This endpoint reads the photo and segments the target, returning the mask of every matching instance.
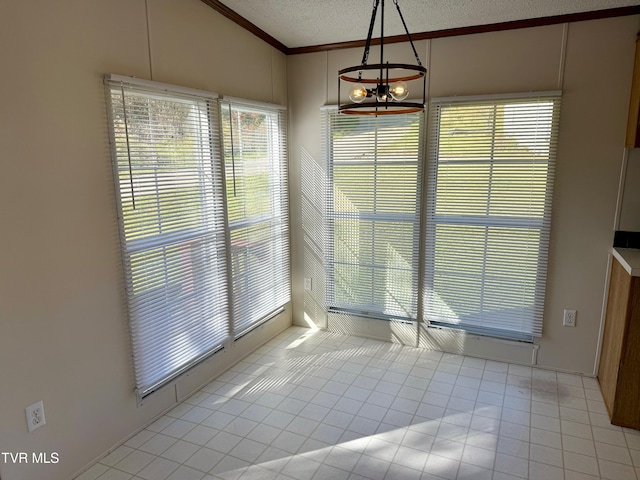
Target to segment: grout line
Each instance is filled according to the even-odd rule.
[[[501,410],[498,418],[487,417],[497,429],[496,431],[477,430],[478,432],[494,435],[497,443],[501,438],[509,442],[510,438],[499,435],[505,423],[516,425],[520,428],[528,428],[528,443],[525,439],[518,442],[527,443],[528,454],[526,458],[514,456],[518,460],[525,461],[528,474],[531,475],[530,467],[534,461],[542,465],[548,465],[565,470],[564,455],[564,443],[563,434],[573,438],[573,435],[565,434],[562,425],[563,416],[561,403],[565,403],[566,408],[584,412],[587,416],[591,439],[581,439],[592,442],[594,449],[594,456],[587,455],[595,460],[598,465],[598,474],[600,474],[600,458],[595,448],[594,426],[591,416],[592,412],[586,394],[586,387],[581,380],[578,386],[570,382],[565,385],[572,387],[561,393],[558,388],[571,378],[567,376],[564,382],[558,375],[535,367],[523,367],[513,364],[503,364],[507,367],[503,372],[487,368],[492,364],[484,360],[481,366],[472,362],[465,366],[465,360],[472,358],[463,355],[439,353],[434,357],[413,351],[413,347],[398,346],[381,342],[368,340],[348,341],[353,338],[346,335],[336,338],[336,334],[322,335],[315,341],[300,344],[297,349],[289,346],[301,337],[301,329],[294,329],[287,335],[280,334],[251,353],[257,355],[250,361],[246,361],[246,365],[241,365],[242,360],[211,381],[186,400],[193,399],[193,403],[182,402],[166,412],[158,420],[165,418],[166,425],[159,424],[162,428],[158,432],[145,428],[152,436],[137,447],[131,447],[121,444],[132,450],[117,461],[114,466],[100,464],[108,469],[102,475],[107,475],[108,471],[125,472],[118,465],[136,451],[155,457],[136,474],[138,474],[156,460],[169,460],[182,466],[192,468],[186,463],[194,455],[201,450],[219,434],[225,432],[225,426],[221,429],[209,427],[216,431],[215,435],[202,444],[195,443],[183,438],[199,426],[207,426],[202,423],[212,415],[220,411],[221,406],[214,410],[199,404],[211,395],[220,395],[228,401],[241,401],[248,405],[244,410],[236,414],[227,413],[235,418],[229,424],[238,420],[256,423],[245,434],[239,435],[242,439],[238,444],[245,440],[257,441],[248,438],[253,430],[263,423],[264,419],[257,421],[243,416],[244,412],[253,405],[261,405],[257,401],[270,390],[264,389],[252,399],[242,394],[250,392],[244,388],[251,386],[253,381],[270,378],[274,374],[289,379],[297,377],[296,381],[290,386],[296,386],[282,396],[282,401],[294,399],[299,402],[306,402],[307,406],[318,405],[293,396],[293,392],[299,387],[303,386],[313,391],[314,396],[323,392],[326,385],[330,382],[341,384],[345,389],[332,407],[325,407],[326,411],[321,419],[309,418],[301,414],[306,406],[294,414],[291,412],[291,420],[277,427],[280,436],[283,432],[294,433],[286,428],[298,419],[311,421],[316,424],[314,428],[324,423],[324,420],[332,410],[349,415],[351,419],[348,425],[340,427],[343,436],[368,439],[365,446],[357,450],[358,460],[370,458],[373,452],[367,450],[373,438],[378,435],[378,430],[385,423],[383,415],[379,420],[371,419],[360,414],[365,405],[376,405],[368,402],[374,393],[380,393],[393,397],[388,407],[380,407],[385,413],[394,412],[406,413],[411,419],[411,423],[403,426],[390,426],[393,430],[402,429],[401,439],[393,441],[394,452],[391,460],[385,460],[388,464],[387,469],[394,465],[401,465],[393,461],[398,450],[403,445],[409,431],[417,431],[410,428],[420,417],[417,412],[420,404],[431,404],[425,401],[431,385],[441,381],[450,388],[450,393],[442,395],[448,400],[442,408],[444,412],[440,417],[428,420],[439,422],[433,434],[429,433],[425,434],[434,437],[429,449],[425,449],[425,458],[424,473],[429,457],[434,454],[432,450],[439,433],[449,426],[466,430],[465,438],[441,438],[441,440],[462,445],[462,453],[459,459],[447,457],[456,462],[456,470],[459,474],[463,461],[464,450],[468,445],[469,435],[476,430],[471,428],[478,402],[478,396],[482,391],[501,396],[501,405],[495,407]],[[533,427],[560,436],[560,448],[554,449],[560,453],[562,460],[562,468],[552,463],[532,459],[531,455]],[[477,387],[464,387],[475,391],[474,407],[472,411],[462,410],[470,415],[468,426],[441,421],[448,415],[454,415],[458,410],[448,407],[452,399],[470,400],[454,394],[457,384],[462,377],[477,380]],[[532,420],[534,401],[556,407],[558,412],[559,431],[554,431],[541,427],[534,427]],[[197,447],[193,454],[180,462],[163,456],[167,451],[182,443]],[[376,432],[369,435],[360,434],[350,429],[351,425],[359,417],[377,421]],[[158,454],[152,454],[140,449],[155,438],[159,439],[158,434],[171,439],[171,445]],[[528,426],[516,423],[505,417],[505,410],[519,411],[528,403],[529,413]],[[298,449],[297,453],[289,453],[282,457],[282,467],[278,471],[280,476],[285,478],[284,469],[302,455],[309,452]],[[189,423],[192,427],[180,437],[163,433],[178,421]],[[411,374],[414,368],[422,368],[432,372],[419,387],[414,387],[411,378],[417,376]],[[183,417],[197,408],[206,410],[207,417],[199,422],[184,419]],[[405,401],[416,402],[418,406],[412,415],[407,409],[397,410],[400,406],[392,407],[396,401]],[[353,413],[346,413],[343,406],[336,408],[341,399],[345,399],[345,403],[358,402],[358,410]],[[527,396],[510,395],[509,385],[523,388],[527,384]],[[588,409],[574,408],[574,402],[562,402],[561,398],[583,399]],[[473,446],[493,453],[492,469],[495,473],[498,451],[498,443],[493,451],[481,446]],[[535,391],[554,393],[556,394],[539,400],[533,400]],[[613,429],[622,433],[626,450],[631,455],[631,450],[625,429]],[[362,389],[354,392],[363,392],[356,400],[346,395],[351,387]],[[547,389],[539,389],[541,383],[535,384],[535,379],[554,383]],[[281,403],[272,407],[265,407],[272,412],[287,415],[287,411],[278,409]],[[413,396],[409,390],[403,391],[405,387],[423,390],[422,396]],[[229,452],[215,451],[222,455],[220,461],[225,458],[232,460],[237,458]],[[273,447],[273,442],[256,441],[263,447],[263,452]],[[625,447],[613,442],[616,438],[603,442],[607,445],[625,449]],[[631,465],[612,463],[632,469],[635,475],[637,471],[631,456]],[[490,388],[495,384],[504,387],[501,395]],[[301,434],[305,443],[312,438],[313,429],[310,434]],[[336,441],[326,447],[330,453],[340,442]],[[219,383],[207,391],[201,390],[215,382]],[[323,460],[318,460],[319,466],[327,465],[325,456]],[[169,415],[182,404],[182,411]],[[260,371],[267,363],[271,365],[266,371]],[[358,378],[367,379],[364,387]],[[507,405],[508,399],[513,399],[515,403]],[[260,464],[254,461],[249,464],[256,467]],[[437,377],[438,372],[444,374],[443,378]],[[504,380],[499,380],[498,375],[504,375]],[[462,371],[464,367],[476,370]],[[392,390],[384,388],[387,382]],[[554,418],[542,413],[537,415]],[[475,375],[471,376],[463,375],[463,372]],[[323,340],[326,336],[332,343]],[[527,398],[529,402],[518,402]],[[483,390],[483,383],[489,390]],[[348,473],[355,472],[355,466]],[[239,387],[240,391],[230,391]],[[583,421],[576,422],[586,426]],[[201,394],[202,400],[195,395]],[[394,389],[397,393],[388,393]],[[578,380],[581,376],[574,375]],[[246,373],[258,371],[261,373]],[[486,375],[494,372],[496,375]],[[289,351],[295,353],[287,355]],[[565,414],[572,412],[568,410]]]
[[[563,470],[563,472],[565,468],[564,459],[564,450],[565,452],[564,446],[562,422],[561,417],[562,417],[562,413],[560,409],[560,405],[559,396],[558,394],[558,404],[559,422],[558,420],[559,425],[560,445],[560,449],[562,465]],[[557,384],[557,374],[556,376],[556,386]]]

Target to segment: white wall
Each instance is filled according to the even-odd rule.
[[[7,0],[0,3],[0,50],[2,105],[0,109],[0,140],[3,168],[0,185],[0,451],[59,452],[60,463],[53,466],[17,466],[0,463],[2,480],[59,480],[67,478],[175,403],[176,395],[183,396],[289,322],[288,314],[246,340],[245,346],[207,363],[173,390],[167,389],[137,408],[135,401],[121,269],[102,74],[116,73],[290,105],[291,198],[294,242],[294,313],[297,323],[305,324],[305,314],[323,326],[324,316],[313,296],[303,294],[302,277],[313,276],[314,292],[323,291],[321,258],[314,252],[322,232],[313,232],[305,243],[302,211],[315,216],[322,205],[322,172],[316,169],[316,182],[302,194],[301,168],[321,164],[319,106],[335,101],[335,70],[359,61],[360,49],[286,57],[197,0],[67,0],[63,2]],[[430,92],[432,96],[556,88],[561,73],[565,92],[556,183],[548,295],[539,360],[543,366],[592,373],[620,163],[638,16],[569,24],[565,58],[562,26],[417,42],[424,61],[430,57]],[[43,399],[48,425],[28,435],[23,407]],[[578,328],[565,330],[559,325],[563,307],[578,309]],[[405,52],[401,44],[388,49]]]
[[[593,375],[608,257],[613,237],[613,226],[633,64],[635,41],[639,16],[617,18],[421,41],[415,44],[429,71],[428,97],[553,90],[561,89],[563,93],[558,157],[554,195],[550,255],[543,333],[537,357],[539,366]],[[291,56],[287,57],[290,115],[291,201],[297,208],[293,211],[294,321],[302,325],[313,323],[325,327],[322,252],[323,240],[313,223],[321,217],[322,184],[324,163],[321,152],[320,106],[337,102],[337,69],[360,63],[361,48]],[[423,344],[458,351],[471,348],[472,354],[484,355],[492,348],[492,357],[528,361],[533,358],[531,351],[513,353],[511,346],[476,345],[477,339],[460,336],[445,339],[428,335],[421,340]],[[345,328],[362,334],[397,341],[416,338],[405,326],[376,321],[350,319]],[[389,59],[413,62],[408,44],[394,44],[388,49]],[[562,327],[562,312],[565,307],[578,310],[577,328]],[[302,288],[305,275],[320,287],[305,293]],[[302,178],[310,173],[314,175],[312,183]],[[330,319],[332,329],[343,327]]]
[[[178,384],[177,392],[170,388],[149,399],[143,407],[136,407],[120,262],[119,240],[110,157],[103,74],[115,73],[203,89],[267,102],[286,103],[286,56],[218,14],[198,0],[29,0],[0,1],[0,92],[0,136],[2,171],[0,175],[0,418],[0,452],[57,452],[61,461],[56,465],[42,466],[5,464],[0,457],[0,474],[3,480],[58,480],[70,478],[87,464],[175,403],[177,395],[181,397],[228,366],[253,347],[290,323],[289,312],[224,354],[217,355]],[[27,434],[24,407],[44,399],[47,426]]]

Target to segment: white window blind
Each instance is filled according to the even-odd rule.
[[[324,138],[329,177],[327,221],[329,232],[327,286],[328,305],[331,311],[357,314],[385,319],[394,318],[415,320],[417,315],[419,208],[421,150],[422,114],[379,116],[352,116],[339,114],[334,110],[324,110]]]
[[[426,226],[425,317],[430,323],[461,327],[467,330],[527,340],[541,335],[546,278],[553,180],[555,168],[560,96],[554,92],[527,97],[438,100],[432,102],[429,125],[429,157],[427,222]]]
[[[244,103],[232,100],[222,102],[221,108],[222,116],[226,194],[230,235],[231,262],[233,297],[233,331],[236,339],[281,309],[290,299],[290,283],[288,209],[284,110],[276,107]]]
[[[217,140],[219,134],[217,100],[112,80],[107,80],[110,97],[110,112],[115,181],[116,185],[136,384],[139,398],[146,396],[222,346],[227,338],[229,326],[224,213],[223,178]]]

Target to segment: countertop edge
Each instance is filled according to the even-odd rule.
[[[623,267],[631,276],[640,277],[640,249],[620,248],[612,248],[611,251],[612,255],[616,258]]]

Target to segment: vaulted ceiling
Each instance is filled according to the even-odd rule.
[[[212,6],[221,4],[245,19],[278,41],[289,49],[357,40],[361,40],[366,37],[374,0],[202,0]],[[638,0],[397,0],[411,33],[422,32],[433,32],[459,28],[557,16],[627,7],[638,6]],[[404,34],[393,0],[385,0],[385,36]],[[379,37],[379,20],[373,35]]]

